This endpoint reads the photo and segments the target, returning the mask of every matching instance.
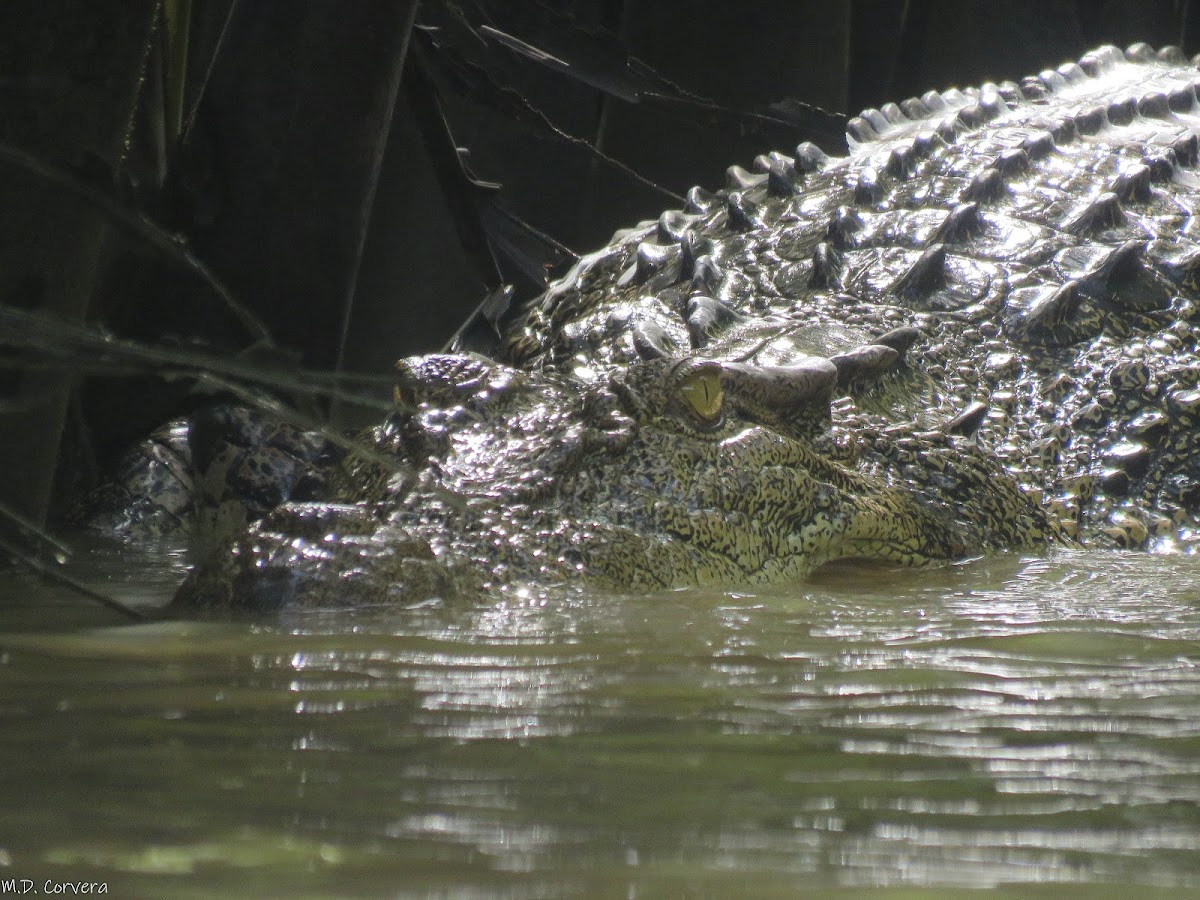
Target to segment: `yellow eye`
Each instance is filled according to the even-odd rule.
[[[688,411],[703,423],[711,425],[720,422],[724,397],[718,372],[713,370],[700,370],[687,374],[678,386],[679,393]]]

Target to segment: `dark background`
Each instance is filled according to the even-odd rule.
[[[1037,1],[855,0],[848,2],[665,0],[354,0],[5,0],[0,21],[0,303],[96,324],[125,338],[259,360],[266,366],[385,373],[398,356],[439,350],[490,290],[511,283],[519,305],[578,254],[606,242],[614,230],[678,205],[690,185],[721,186],[725,166],[810,139],[832,153],[843,152],[845,118],[859,109],[934,89],[1021,77],[1075,58],[1100,43],[1181,44],[1189,54],[1200,48],[1197,22],[1186,0]],[[212,399],[184,383],[145,376],[85,379],[81,371],[41,370],[27,349],[0,346],[8,370],[0,370],[0,498],[38,519],[61,498],[79,489],[124,443],[171,415]],[[219,282],[258,318],[274,340],[271,349],[220,298]],[[470,339],[486,344],[487,324],[477,320]]]

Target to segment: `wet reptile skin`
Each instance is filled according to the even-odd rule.
[[[623,589],[781,581],[840,557],[913,563],[1076,539],[1099,545],[1195,547],[1200,536],[1200,363],[1195,352],[1200,254],[1197,70],[1179,51],[1137,47],[1107,48],[1023,82],[933,93],[853,119],[850,156],[832,159],[811,145],[757,159],[751,172],[732,166],[724,191],[692,190],[686,208],[617,235],[534,302],[508,332],[503,363],[463,355],[419,358],[402,363],[399,411],[367,438],[403,464],[396,470],[352,457],[333,468],[323,502],[284,502],[223,548],[184,585],[179,602],[263,606],[391,601],[584,575]]]

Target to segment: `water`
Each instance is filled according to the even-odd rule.
[[[1129,887],[1152,888],[1156,897],[1200,892],[1200,557],[1064,551],[1048,557],[1004,556],[923,571],[837,570],[801,585],[750,592],[683,591],[628,598],[572,589],[548,596],[522,591],[476,605],[301,616],[269,622],[169,622],[132,626],[19,575],[0,583],[0,878],[107,883],[115,896],[796,896],[860,896],[866,886],[916,890],[918,896],[956,896],[964,888],[998,887],[1000,896],[1128,896]],[[162,602],[182,568],[176,557],[91,551],[76,564],[81,576],[137,604]]]

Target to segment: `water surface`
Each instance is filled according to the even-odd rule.
[[[106,882],[115,896],[616,896],[860,896],[864,886],[937,896],[977,887],[1020,896],[1127,896],[1131,885],[1186,897],[1200,890],[1200,556],[1063,552],[1047,557],[1004,556],[920,571],[838,569],[799,585],[755,591],[685,591],[630,597],[579,590],[514,592],[482,603],[297,616],[263,622],[162,622],[134,626],[25,576],[7,575],[0,586],[0,877]],[[168,597],[182,559],[106,550],[82,553],[75,573],[131,602],[150,607]]]

